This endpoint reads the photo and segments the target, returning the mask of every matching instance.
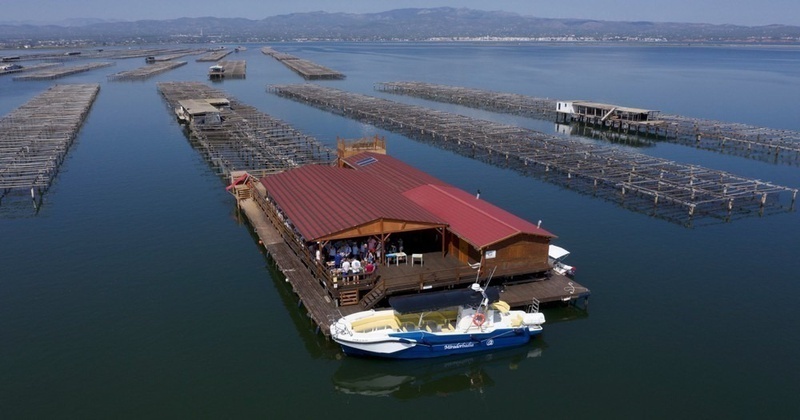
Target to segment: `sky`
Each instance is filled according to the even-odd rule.
[[[0,0],[0,22],[30,22],[49,23],[75,18],[96,18],[112,20],[172,19],[182,17],[240,17],[257,20],[276,15],[316,11],[358,13],[371,13],[403,8],[455,7],[482,10],[499,10],[543,18],[572,18],[617,21],[641,21],[731,24],[750,26],[773,24],[800,25],[800,0],[545,0],[367,0],[188,0],[184,1],[154,0]]]

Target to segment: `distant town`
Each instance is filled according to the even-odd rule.
[[[294,41],[415,42],[555,42],[714,43],[776,44],[781,45],[800,44],[800,27],[784,25],[749,26],[654,22],[617,22],[581,19],[546,19],[501,12],[446,8],[403,9],[371,14],[354,14],[315,12],[274,16],[259,20],[236,18],[187,18],[167,20],[128,21],[74,20],[53,24],[38,24],[27,22],[0,22],[0,49],[79,48],[114,45],[178,44],[193,43],[248,43]]]

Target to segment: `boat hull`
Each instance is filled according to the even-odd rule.
[[[530,329],[526,327],[493,330],[487,333],[438,335],[434,333],[420,332],[393,333],[385,340],[378,340],[374,342],[358,342],[335,338],[347,355],[358,356],[403,359],[430,358],[491,351],[523,345],[529,342],[532,337],[541,334],[541,329]]]

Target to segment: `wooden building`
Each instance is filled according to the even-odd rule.
[[[179,122],[187,124],[191,123],[199,126],[219,124],[222,122],[222,112],[231,106],[227,98],[210,98],[208,99],[191,99],[179,100],[175,112]]]
[[[476,277],[493,276],[492,284],[542,280],[551,268],[548,262],[548,247],[554,235],[540,227],[381,152],[359,152],[344,158],[343,150],[351,150],[341,144],[339,166],[308,165],[263,177],[255,191],[254,198],[313,273],[332,298],[340,305],[359,304],[370,307],[389,295],[449,287],[474,282]],[[379,265],[376,272],[342,273],[333,262],[333,255],[352,244],[377,249]]]
[[[629,122],[643,123],[648,122],[655,122],[659,120],[660,111],[651,110],[627,107],[601,103],[584,101],[558,101],[556,105],[557,109],[558,120],[577,120],[582,122],[601,123],[610,120],[617,120]]]

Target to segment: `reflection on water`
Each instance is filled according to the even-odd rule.
[[[482,393],[486,388],[494,386],[496,381],[486,372],[492,368],[504,367],[511,371],[515,370],[526,360],[539,357],[547,345],[541,340],[536,340],[533,344],[506,350],[463,357],[441,359],[403,360],[380,360],[345,357],[332,378],[335,390],[342,393],[369,396],[389,396],[401,399],[411,399],[429,396],[445,396],[466,391]]]
[[[652,136],[644,134],[631,134],[619,131],[615,131],[605,128],[600,128],[585,124],[576,123],[566,124],[556,122],[554,131],[559,134],[572,137],[583,138],[589,138],[606,142],[613,144],[619,144],[636,148],[646,148],[655,147],[657,144],[653,141]]]

